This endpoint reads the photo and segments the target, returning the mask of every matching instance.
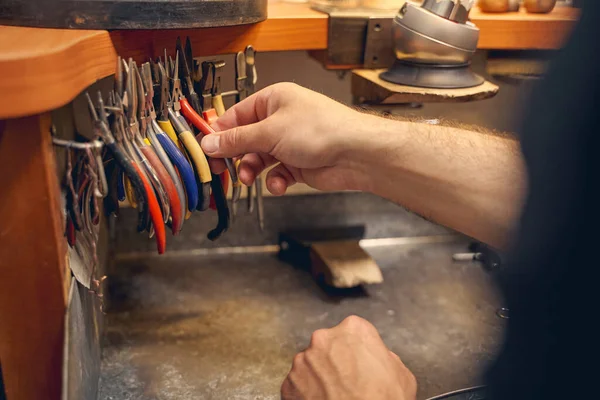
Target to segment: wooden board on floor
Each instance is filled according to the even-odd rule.
[[[366,284],[374,284],[383,282],[383,277],[380,268],[367,252],[361,248],[358,241],[327,241],[325,242],[316,242],[311,245],[311,258],[313,275],[317,277],[323,277],[325,282],[329,285],[338,288],[350,288]]]
[[[486,81],[481,85],[472,88],[454,89],[441,89],[421,88],[395,84],[382,80],[379,76],[383,69],[373,70],[362,69],[352,71],[352,94],[358,103],[381,104],[418,103],[445,102],[463,102],[486,99],[492,97],[497,93],[499,88],[491,82]]]

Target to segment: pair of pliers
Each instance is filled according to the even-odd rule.
[[[189,37],[187,38],[185,50],[183,49],[180,37],[177,37],[176,49],[180,57],[179,70],[179,74],[181,78],[181,89],[184,95],[180,100],[181,112],[188,122],[189,122],[200,131],[200,126],[204,127],[205,124],[202,117],[202,112],[203,106],[195,87],[194,77],[193,54]],[[211,198],[211,208],[215,209],[216,206]],[[228,191],[225,186],[224,191]]]
[[[194,68],[193,63],[193,54],[189,37],[186,40],[185,50],[182,49],[181,40],[178,36],[176,46],[179,54],[181,54],[182,60],[180,67],[180,74],[183,78],[183,91],[185,98],[180,100],[182,114],[199,130],[198,126],[204,126],[204,121],[200,115],[202,109],[199,97],[195,89],[193,75]],[[209,240],[215,240],[221,236],[229,227],[230,221],[230,213],[226,198],[226,187],[221,177],[211,171],[212,181],[211,180],[212,199],[218,214],[218,222],[216,227],[208,233]],[[197,142],[201,141],[203,135],[202,133],[196,136]]]
[[[137,85],[142,91],[138,90],[143,97],[144,102],[141,102],[140,129],[144,144],[140,149],[156,172],[163,186],[167,193],[170,207],[170,218],[169,222],[171,226],[172,232],[175,236],[181,229],[185,212],[185,196],[182,184],[169,159],[156,139],[154,143],[149,139],[154,138],[155,110],[152,102],[153,94],[153,89],[149,63],[142,66],[143,75],[134,63],[134,70],[136,77]]]
[[[98,92],[98,109],[97,111],[88,93],[86,93],[90,115],[94,126],[105,144],[105,147],[109,150],[117,164],[133,185],[138,205],[138,221],[137,228],[140,232],[146,229],[148,223],[149,217],[150,200],[146,188],[150,185],[142,174],[140,169],[134,161],[127,156],[117,143],[111,131],[105,107],[100,92]],[[152,207],[158,207],[157,200],[152,190]]]
[[[172,90],[167,110],[169,119],[175,130],[179,138],[189,155],[194,166],[200,182],[200,186],[199,195],[201,196],[198,209],[202,211],[208,209],[209,205],[212,176],[208,162],[206,157],[187,122],[180,112],[181,108],[180,100],[185,100],[181,90],[181,83],[179,79],[179,52],[177,52],[174,65],[171,71],[168,71]]]
[[[199,189],[194,175],[194,171],[184,152],[185,152],[173,127],[169,119],[169,105],[170,91],[168,77],[164,64],[160,61],[156,63],[157,79],[160,87],[159,96],[159,106],[160,112],[156,119],[157,125],[155,132],[157,138],[167,155],[178,171],[184,185],[187,201],[187,208],[190,212],[195,211],[198,205],[198,201]]]
[[[255,60],[256,53],[253,47],[249,44],[244,51],[236,53],[236,88],[238,92],[236,99],[238,103],[255,92],[255,87],[258,78],[256,69]],[[260,174],[255,178],[254,187],[256,196],[257,210],[257,216],[260,229],[264,231],[264,209],[262,189],[263,185],[263,179]],[[253,187],[249,185],[247,195],[248,211],[253,212],[254,205],[253,198]]]
[[[204,119],[208,121],[215,118],[215,113],[218,118],[225,113],[225,109],[221,92],[221,74],[222,70],[225,65],[224,61],[219,60],[217,61],[206,61],[202,63],[203,76],[199,84],[201,88],[205,107],[203,114]],[[231,158],[225,158],[224,160],[230,175],[232,183],[232,208],[235,216],[235,206],[239,200],[241,192],[241,183],[238,178],[236,165]],[[210,129],[209,133],[215,132]]]
[[[170,212],[170,205],[168,195],[163,183],[154,167],[150,162],[147,157],[149,146],[143,140],[140,129],[144,121],[143,117],[144,97],[143,87],[139,78],[139,74],[136,74],[137,66],[130,58],[128,64],[124,64],[127,74],[125,96],[124,100],[125,112],[127,119],[126,131],[128,134],[129,141],[125,141],[128,150],[131,156],[143,170],[153,187],[160,202],[163,224],[169,220]],[[150,232],[152,236],[152,227],[149,227]]]
[[[164,221],[159,202],[151,183],[143,167],[135,157],[130,154],[135,152],[128,139],[121,139],[120,144],[122,145],[123,153],[128,156],[139,175],[143,184],[143,190],[145,194],[150,219],[144,229],[156,234],[157,249],[160,254],[164,253],[166,246],[166,241]],[[116,132],[120,132],[120,136],[124,137],[126,129],[125,114],[121,98],[118,94],[112,93],[110,100],[111,109],[114,114],[114,122],[113,126]],[[138,191],[136,189],[135,194],[136,203],[140,204],[140,199]],[[135,187],[134,181],[128,176],[128,181]]]

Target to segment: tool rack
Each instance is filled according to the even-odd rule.
[[[0,158],[0,361],[8,400],[23,399],[59,399],[61,394],[63,346],[65,308],[71,279],[67,266],[67,244],[63,234],[63,223],[60,208],[60,186],[50,132],[51,126],[50,111],[67,104],[93,83],[115,73],[117,54],[140,61],[160,55],[163,48],[172,46],[177,36],[190,36],[195,45],[195,57],[238,52],[251,42],[258,51],[326,50],[328,41],[328,15],[310,9],[306,4],[269,3],[268,20],[257,24],[227,27],[181,30],[91,31],[0,26]],[[471,18],[481,31],[479,47],[486,49],[551,49],[560,47],[578,17],[577,9],[558,8],[549,15],[519,13],[503,14],[483,14],[476,9],[471,14]]]

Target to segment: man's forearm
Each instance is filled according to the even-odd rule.
[[[509,234],[519,214],[526,183],[525,171],[518,142],[511,138],[476,132],[458,128],[390,120],[372,116],[366,116],[371,134],[360,139],[352,160],[354,166],[364,178],[364,185],[362,189],[390,199],[427,218],[494,246],[503,247],[507,244]]]

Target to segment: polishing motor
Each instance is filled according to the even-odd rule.
[[[476,50],[479,36],[479,29],[467,19],[475,0],[425,0],[421,6],[406,2],[395,17],[393,24],[393,36],[395,47],[396,61],[392,67],[381,74],[381,79],[397,84],[429,88],[440,88],[445,89],[475,87],[483,83],[484,79],[470,70],[471,60]]]

